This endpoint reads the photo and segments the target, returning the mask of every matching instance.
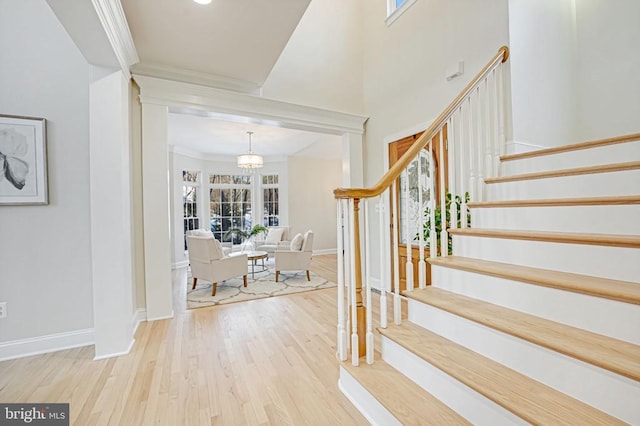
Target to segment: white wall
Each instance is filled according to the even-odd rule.
[[[576,97],[578,91],[576,61],[575,19],[574,0],[509,0],[509,15],[511,83],[513,120],[513,141],[522,144],[538,146],[554,146],[576,142],[576,109],[578,105]]]
[[[363,0],[324,0],[322,1],[311,1],[306,11],[262,88],[262,94],[266,97],[306,105],[346,112],[359,113],[363,110],[362,61],[362,14]]]
[[[289,179],[289,223],[291,236],[310,230],[314,230],[314,251],[323,250],[335,250],[337,246],[336,239],[337,222],[336,217],[336,202],[333,196],[333,190],[342,184],[342,164],[340,160],[322,160],[314,158],[298,157],[289,157],[288,161]]]
[[[49,206],[0,206],[0,301],[8,302],[8,318],[0,320],[0,342],[93,328],[89,199],[89,85],[93,72],[44,0],[19,1],[0,0],[0,113],[47,118]]]
[[[576,5],[576,20],[578,53],[577,61],[579,92],[577,114],[577,133],[579,141],[640,132],[640,0],[577,0]]]
[[[419,0],[389,27],[385,25],[386,3],[382,1],[366,1],[364,7],[364,78],[365,114],[370,117],[366,125],[365,154],[365,186],[376,184],[386,170],[385,153],[387,146],[384,141],[389,135],[399,135],[407,130],[434,119],[498,50],[503,45],[508,44],[508,15],[507,0],[474,1],[466,0],[437,1],[433,0]],[[447,68],[464,60],[464,75],[450,81],[446,80]],[[372,228],[372,251],[377,252],[380,245],[378,227],[376,223]],[[371,272],[375,277],[379,276],[378,264],[373,263]]]

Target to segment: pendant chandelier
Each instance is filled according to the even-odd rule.
[[[244,169],[255,169],[263,167],[263,157],[259,155],[253,153],[251,149],[251,136],[254,132],[248,131],[247,133],[249,136],[249,150],[247,154],[243,155],[239,155],[237,158],[237,166]]]

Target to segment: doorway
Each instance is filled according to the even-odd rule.
[[[392,211],[390,216],[391,266],[392,276],[394,276],[393,258],[397,247],[399,259],[399,282],[401,291],[406,289],[406,266],[409,255],[413,266],[414,286],[417,287],[420,252],[418,244],[419,234],[422,230],[423,217],[431,197],[431,180],[434,178],[436,203],[436,208],[440,203],[440,190],[443,178],[445,189],[447,185],[447,172],[448,168],[447,149],[447,131],[446,126],[442,130],[442,145],[440,141],[440,132],[431,141],[433,148],[430,158],[428,145],[420,152],[420,162],[416,159],[409,165],[407,174],[403,174],[394,182],[396,202],[398,207],[398,214]],[[389,153],[389,169],[415,143],[422,134],[421,132],[390,143],[388,147]],[[426,285],[431,284],[431,275],[430,266],[427,262],[426,269]],[[425,259],[429,256],[430,250],[426,247],[427,241],[425,241],[424,255]],[[444,150],[443,165],[440,164],[441,144]],[[430,162],[433,163],[433,178],[430,174]],[[422,191],[422,205],[420,201],[418,191]],[[409,243],[407,239],[411,239],[411,247],[410,254],[408,249]],[[394,228],[398,231],[394,241]],[[395,290],[395,282],[391,290]],[[390,199],[391,206],[394,200]],[[391,192],[390,197],[395,196]]]

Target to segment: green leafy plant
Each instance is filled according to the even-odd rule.
[[[240,236],[243,241],[251,238],[260,234],[267,234],[268,229],[262,225],[254,225],[251,229],[247,230],[239,228],[232,228],[228,230],[225,234],[225,239],[228,239],[233,236]]]
[[[456,224],[459,229],[462,225],[462,198],[459,194],[454,197],[448,191],[445,196],[445,210],[446,214],[445,223],[446,229],[451,228],[451,205],[455,201],[456,209]],[[437,249],[441,252],[440,248],[441,242],[440,237],[442,230],[442,210],[440,204],[434,209],[434,216],[437,244]],[[425,221],[423,225],[423,237],[427,248],[430,243],[431,221],[431,212],[428,206],[424,213]],[[471,227],[471,216],[468,207],[466,210],[466,226]],[[452,254],[452,236],[448,234],[448,254]],[[467,191],[464,196],[466,204],[470,199],[470,195]],[[415,235],[414,240],[419,240],[419,234]]]

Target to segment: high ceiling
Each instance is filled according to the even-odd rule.
[[[190,0],[121,0],[128,23],[140,61],[132,69],[158,68],[236,80],[251,85],[261,86],[268,76],[311,0],[213,0],[209,5],[202,5]]]
[[[253,94],[257,94],[289,40],[311,0],[214,0],[208,5],[202,5],[190,0],[120,0],[124,14],[124,32],[129,31],[133,40],[134,54],[140,60],[131,66],[131,73],[202,84]],[[194,115],[193,111],[175,111],[169,115],[169,143],[186,151],[214,156],[235,156],[248,151],[248,131],[253,131],[253,151],[266,157],[281,157],[293,155],[327,158],[341,158],[341,141],[339,137],[258,124],[244,117],[221,116],[213,113]],[[102,26],[95,5],[117,6],[107,0],[46,0],[90,64],[117,68],[119,62],[113,52],[107,32]]]

